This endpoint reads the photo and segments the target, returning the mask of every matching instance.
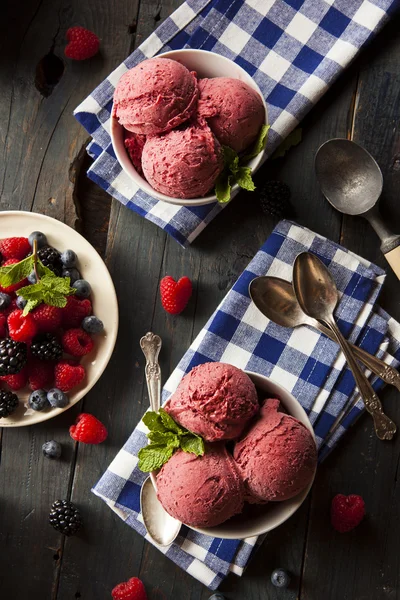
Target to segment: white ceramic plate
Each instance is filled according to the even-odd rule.
[[[78,254],[78,268],[82,275],[90,284],[92,288],[91,300],[93,305],[93,313],[104,322],[104,333],[92,336],[96,345],[90,354],[82,358],[80,362],[86,368],[86,376],[81,384],[68,393],[70,402],[66,408],[50,408],[40,412],[31,410],[28,405],[28,398],[30,393],[28,389],[15,392],[19,396],[20,404],[17,410],[7,418],[0,419],[0,427],[17,427],[35,424],[55,417],[75,404],[93,387],[104,371],[112,354],[116,340],[118,328],[118,306],[116,294],[111,277],[102,259],[93,247],[77,232],[63,223],[47,216],[34,213],[19,211],[0,212],[0,238],[19,236],[27,236],[34,231],[42,231],[47,237],[49,244],[61,251],[72,249]]]

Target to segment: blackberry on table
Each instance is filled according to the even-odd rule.
[[[67,536],[73,535],[79,530],[82,525],[82,521],[80,513],[77,507],[71,502],[67,500],[57,500],[52,505],[49,517],[49,521],[53,528],[58,531]]]
[[[5,418],[12,414],[17,408],[19,403],[17,395],[9,391],[0,390],[0,418]]]
[[[284,182],[277,180],[269,180],[264,185],[259,188],[258,193],[262,209],[265,213],[278,218],[285,218],[293,216],[294,213],[293,208],[290,202],[291,194],[290,189]]]
[[[40,360],[55,360],[59,359],[63,355],[63,351],[62,347],[55,336],[49,333],[45,334],[41,334],[35,337],[32,342],[31,349],[32,355],[36,357]]]
[[[0,341],[0,376],[11,375],[20,372],[27,362],[27,347],[25,343],[16,341],[10,338],[6,338]]]

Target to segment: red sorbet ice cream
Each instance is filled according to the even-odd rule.
[[[195,75],[177,61],[156,57],[142,62],[125,73],[119,81],[114,93],[114,106],[113,113],[127,130],[140,134],[153,135],[168,131],[189,119],[196,110],[198,95],[198,87]]]
[[[243,371],[232,365],[218,362],[202,364],[192,369],[182,380],[177,389],[165,406],[165,410],[179,423],[191,431],[201,436],[208,442],[235,439],[241,434],[250,420],[259,411],[259,405],[256,389],[252,381]]]
[[[141,134],[136,134],[125,130],[125,135],[124,144],[133,165],[140,175],[142,172],[142,168],[141,161],[143,149],[146,140],[146,136]]]
[[[239,153],[254,143],[262,125],[265,121],[265,109],[260,96],[252,87],[237,79],[222,77],[217,77],[210,79],[202,79],[198,82],[200,93],[198,105],[198,115],[206,119],[211,129],[221,144],[230,147]]]
[[[258,419],[243,439],[236,443],[233,455],[244,482],[245,490],[245,499],[252,503],[264,503],[270,501],[281,501],[289,499],[295,496],[305,488],[312,480],[315,472],[317,461],[317,452],[314,440],[309,430],[299,421],[293,417],[278,411],[280,403],[278,399],[267,399],[263,405]]]
[[[224,166],[221,146],[207,125],[194,124],[183,128],[176,129],[162,135],[147,138],[142,155],[142,165],[144,176],[154,189],[168,196],[179,198],[195,198],[205,196],[213,187],[217,178]]]
[[[174,453],[170,460],[162,467],[157,477],[157,495],[164,508],[170,515],[186,524],[196,527],[215,527],[240,512],[243,508],[244,498],[243,484],[240,477],[235,463],[222,444],[206,445],[205,453],[201,458],[181,450]]]

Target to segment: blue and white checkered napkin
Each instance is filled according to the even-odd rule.
[[[348,339],[396,367],[400,364],[400,324],[389,317],[376,303],[385,275],[381,269],[309,230],[288,221],[281,221],[205,325],[168,380],[163,391],[163,402],[173,393],[183,376],[195,366],[208,361],[223,361],[270,377],[292,392],[307,412],[315,430],[322,459],[360,414],[361,402],[357,405],[339,428],[335,436],[324,445],[324,440],[332,424],[344,405],[355,393],[353,377],[344,366],[344,360],[336,344],[318,332],[307,327],[289,329],[278,326],[261,315],[249,298],[248,287],[251,280],[258,275],[278,276],[291,281],[293,261],[300,252],[309,250],[319,256],[329,268],[337,284],[341,298],[335,313],[339,326]],[[175,543],[166,549],[160,548],[173,561],[210,588],[215,589],[230,571],[241,575],[254,549],[263,539],[229,540],[215,539],[183,527]],[[96,486],[93,491],[107,502],[118,515],[146,538],[146,531],[141,519],[139,498],[141,485],[146,476],[137,467],[137,452],[146,444],[145,427],[140,423]],[[377,390],[382,386],[382,380],[373,382]]]
[[[268,103],[270,129],[266,155],[270,155],[285,137],[292,131],[364,45],[380,29],[396,6],[396,0],[187,0],[134,52],[82,102],[75,112],[76,117],[94,138],[87,150],[95,160],[88,172],[89,177],[122,203],[167,231],[183,246],[189,245],[212,219],[221,211],[221,205],[215,204],[197,207],[180,207],[158,201],[141,191],[122,170],[114,154],[110,139],[110,121],[113,92],[122,74],[146,58],[171,49],[196,48],[216,52],[233,60],[247,71],[258,84]]]

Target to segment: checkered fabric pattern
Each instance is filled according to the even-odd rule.
[[[298,124],[360,50],[382,26],[399,3],[394,0],[188,0],[162,23],[155,32],[82,102],[75,112],[76,117],[94,138],[87,150],[95,160],[88,172],[89,177],[122,203],[167,231],[183,246],[189,245],[212,219],[223,209],[217,204],[194,207],[180,207],[158,201],[141,191],[123,171],[116,158],[110,140],[110,121],[113,92],[122,74],[143,60],[172,49],[195,48],[216,52],[234,61],[246,70],[258,84],[268,104],[270,128],[266,156],[270,155],[281,142]]]
[[[327,239],[289,221],[281,221],[239,278],[198,335],[168,380],[163,391],[163,402],[174,392],[182,377],[196,365],[210,361],[222,361],[272,378],[291,392],[307,412],[315,430],[321,461],[361,413],[363,404],[359,401],[331,439],[327,438],[330,427],[348,400],[356,397],[354,381],[336,344],[317,331],[307,327],[288,329],[277,325],[261,315],[249,298],[248,287],[252,279],[261,275],[279,276],[291,282],[294,259],[302,251],[312,251],[329,267],[341,296],[336,311],[336,318],[340,328],[349,340],[396,367],[400,364],[400,324],[393,320],[376,304],[385,276],[382,270]],[[241,575],[253,551],[263,539],[229,540],[214,539],[183,527],[176,542],[162,551],[177,564],[213,590],[230,571]],[[137,453],[147,442],[144,424],[139,424],[93,491],[107,502],[118,515],[146,538],[146,532],[141,518],[139,497],[141,485],[146,476],[137,467]],[[372,382],[377,391],[382,385],[382,381],[375,378]]]

